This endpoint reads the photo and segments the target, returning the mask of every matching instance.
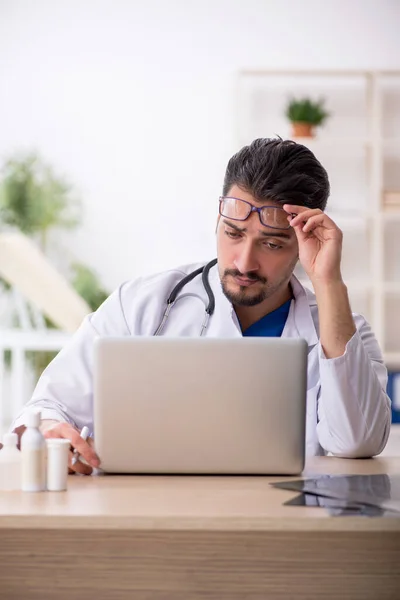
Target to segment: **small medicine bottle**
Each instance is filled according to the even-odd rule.
[[[41,412],[31,410],[27,413],[25,425],[26,429],[21,438],[21,465],[22,463],[21,475],[22,479],[21,484],[21,490],[29,492],[36,492],[46,490],[46,444],[45,439],[39,428],[40,424]]]
[[[67,489],[68,465],[68,460],[71,444],[70,440],[66,439],[51,438],[46,440],[47,448],[47,489],[50,491],[62,491]]]
[[[0,451],[0,490],[5,491],[15,491],[21,489],[21,453],[17,447],[18,439],[18,435],[15,433],[6,433],[3,438],[3,447]]]

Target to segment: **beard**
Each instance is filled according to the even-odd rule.
[[[221,281],[222,291],[226,297],[233,305],[245,307],[251,307],[256,306],[272,296],[283,286],[287,284],[292,274],[295,265],[297,260],[288,270],[282,278],[274,282],[269,282],[267,278],[258,275],[254,273],[244,274],[235,269],[225,269]],[[235,277],[239,276],[259,283],[256,290],[253,290],[253,286],[249,287],[240,285],[238,290],[229,289],[229,276]]]

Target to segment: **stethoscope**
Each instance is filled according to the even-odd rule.
[[[158,336],[163,331],[171,310],[175,303],[184,296],[177,297],[183,288],[198,275],[202,274],[202,282],[208,297],[208,304],[205,310],[205,315],[200,332],[200,336],[203,336],[207,328],[209,320],[215,309],[215,298],[209,282],[209,272],[212,267],[216,265],[218,259],[213,259],[213,260],[189,274],[187,275],[174,287],[167,300],[167,306],[160,323],[153,336]]]

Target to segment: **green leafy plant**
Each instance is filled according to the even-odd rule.
[[[73,274],[71,282],[74,288],[87,303],[93,312],[105,301],[109,294],[101,285],[95,272],[85,265],[75,262],[72,266],[72,272]],[[36,378],[39,378],[45,368],[56,356],[58,352],[46,351],[29,351],[27,356],[32,365]],[[50,320],[46,318],[46,324],[49,329],[56,327]]]
[[[109,294],[107,292],[101,285],[95,272],[83,264],[75,263],[72,266],[73,275],[72,284],[75,289],[91,308],[94,311],[105,301]]]
[[[30,235],[37,235],[43,250],[46,246],[47,234],[51,228],[70,228],[75,227],[79,224],[80,203],[74,195],[72,188],[62,177],[56,175],[52,167],[44,162],[37,153],[28,153],[8,159],[1,172],[2,180],[0,191],[0,220],[5,224],[13,226]]]
[[[313,101],[308,98],[291,98],[288,103],[286,110],[286,117],[293,123],[307,123],[313,126],[322,125],[328,117],[329,113],[325,109],[324,105],[325,103],[323,99],[317,101]]]
[[[46,254],[49,230],[59,228],[76,228],[81,222],[81,206],[72,187],[64,178],[57,175],[52,167],[45,162],[35,151],[8,158],[0,172],[0,225],[7,225],[19,229],[24,233],[38,240],[42,249]],[[75,263],[71,266],[71,284],[87,303],[92,311],[96,310],[108,296],[108,292],[102,287],[95,272],[83,264]],[[33,351],[26,352],[37,378],[57,353]],[[56,326],[45,316],[46,326],[50,329]],[[5,291],[9,289],[8,283],[0,279],[0,283]],[[8,352],[6,363],[10,364],[10,357]]]

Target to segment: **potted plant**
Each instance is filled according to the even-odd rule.
[[[315,127],[323,124],[329,114],[325,109],[323,99],[316,101],[314,101],[306,97],[304,98],[291,98],[288,103],[286,110],[286,116],[292,124],[292,133],[293,137],[314,137],[315,131]]]

